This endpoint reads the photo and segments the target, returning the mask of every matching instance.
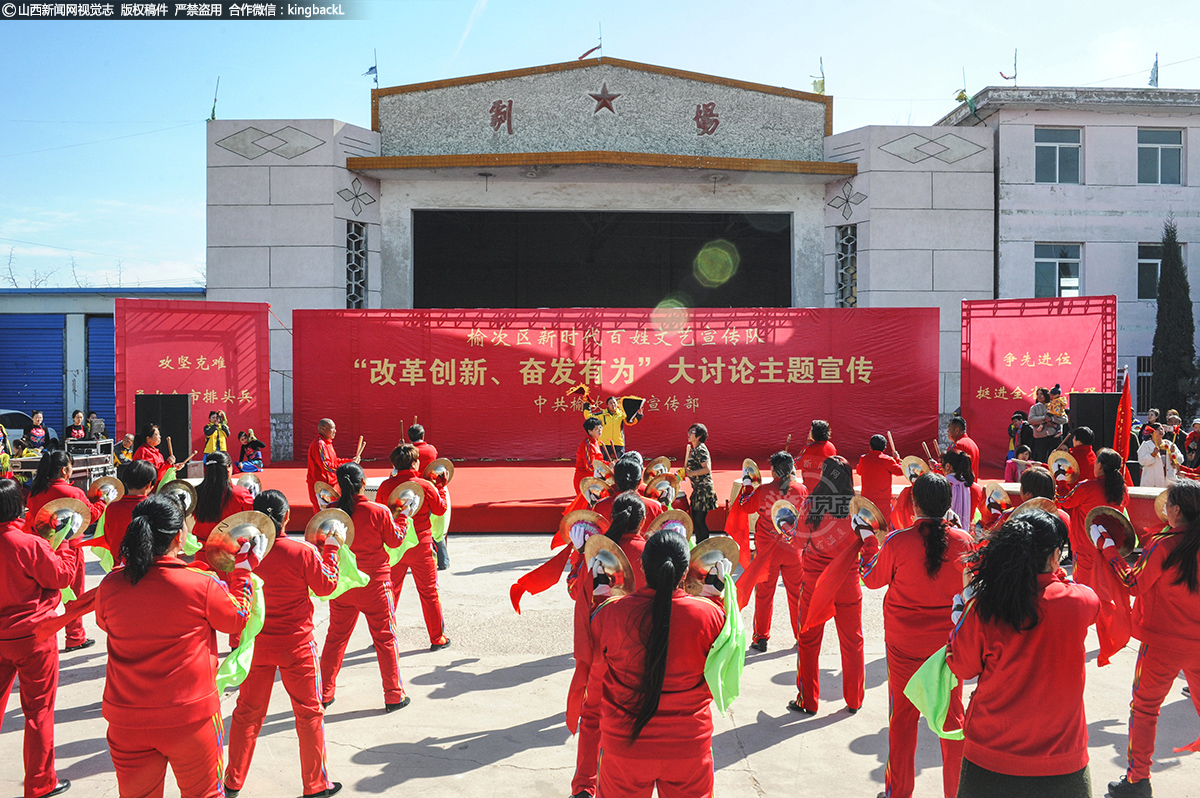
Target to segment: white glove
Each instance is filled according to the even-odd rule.
[[[334,521],[330,523],[330,530],[325,539],[322,545],[323,549],[335,551],[339,550],[342,544],[346,531],[345,525],[339,521]]]
[[[715,563],[706,575],[702,589],[701,596],[712,597],[720,596],[723,592],[727,580],[732,570],[732,563],[726,558],[722,558]]]
[[[243,540],[236,556],[234,568],[248,571],[252,571],[260,563],[266,552],[268,543],[266,536],[259,534],[248,540]]]
[[[952,600],[952,611],[951,616],[952,624],[957,626],[964,612],[966,601],[962,594],[956,594]]]
[[[1098,524],[1094,524],[1089,528],[1089,533],[1094,544],[1099,548],[1105,548],[1115,546],[1115,542],[1108,536],[1104,527]]]
[[[742,485],[749,488],[752,484],[752,480],[747,476],[742,478]]]
[[[599,557],[594,557],[590,564],[590,570],[594,585],[593,596],[606,597],[611,595],[611,586],[609,582],[609,578]]]
[[[858,528],[859,537],[865,542],[876,537],[874,531],[868,526],[862,526]]]
[[[100,491],[100,498],[106,505],[111,503],[116,499],[117,493],[116,489],[109,485],[105,485]]]
[[[588,531],[588,525],[581,523],[576,523],[570,528],[569,533],[570,539],[575,548],[582,551],[589,536]]]

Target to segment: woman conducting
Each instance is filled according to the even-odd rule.
[[[223,724],[216,684],[217,656],[215,631],[238,634],[244,629],[251,607],[250,573],[266,551],[267,539],[262,534],[240,542],[228,588],[211,574],[191,568],[180,558],[184,520],[182,509],[172,498],[155,494],[138,503],[121,545],[124,565],[113,570],[99,585],[95,601],[97,623],[107,635],[108,660],[101,712],[109,724],[107,738],[121,798],[162,797],[167,764],[172,767],[182,798],[214,798],[221,795]]]
[[[692,492],[689,498],[689,504],[694,530],[694,539],[697,544],[708,538],[710,533],[707,524],[707,513],[717,507],[717,498],[714,490],[711,472],[711,460],[706,443],[708,433],[704,424],[694,424],[688,429],[687,440],[690,449],[685,465],[684,474],[691,482]]]
[[[647,540],[641,561],[648,585],[625,597],[608,600],[595,610],[591,624],[593,648],[583,656],[596,658],[603,673],[600,724],[599,796],[610,798],[648,798],[656,786],[660,796],[710,796],[713,790],[712,725],[711,694],[703,674],[707,656],[726,619],[720,595],[732,565],[721,560],[706,577],[705,597],[693,597],[679,589],[690,565],[686,538],[673,531],[661,531]]]
[[[1135,673],[1130,717],[1127,772],[1119,781],[1108,783],[1109,794],[1115,798],[1151,795],[1150,771],[1160,708],[1180,671],[1186,675],[1193,705],[1200,712],[1200,514],[1200,482],[1181,479],[1168,489],[1165,510],[1170,529],[1153,537],[1134,566],[1130,567],[1098,525],[1088,531],[1107,561],[1136,598],[1133,609],[1133,636],[1141,640]]]
[[[890,711],[888,760],[885,771],[886,797],[907,798],[913,794],[915,775],[914,769],[919,713],[903,692],[910,679],[929,657],[945,645],[953,625],[950,617],[954,597],[961,591],[965,557],[973,551],[973,538],[966,531],[951,526],[943,519],[951,504],[952,490],[948,479],[940,475],[924,474],[913,483],[913,500],[918,517],[914,526],[890,534],[880,549],[876,538],[868,529],[861,533],[864,541],[861,572],[864,585],[872,589],[888,587],[883,606]],[[945,798],[953,798],[957,794],[963,742],[941,739]],[[960,683],[953,689],[945,729],[961,729],[963,719],[962,688]]]
[[[335,701],[336,679],[341,668],[346,648],[360,613],[366,616],[383,682],[385,711],[392,712],[408,705],[410,701],[404,690],[398,667],[389,560],[384,546],[400,547],[404,533],[396,524],[387,506],[365,499],[365,473],[357,463],[345,463],[337,469],[340,497],[336,505],[352,517],[355,533],[350,548],[357,558],[359,570],[371,580],[366,586],[351,589],[329,602],[329,625],[320,662],[323,706],[327,707]]]
[[[1091,798],[1084,699],[1086,634],[1099,613],[1100,601],[1090,588],[1072,582],[1059,566],[1063,533],[1061,520],[1042,511],[1032,511],[1004,522],[968,560],[969,586],[964,590],[965,610],[957,601],[947,653],[947,666],[961,681],[979,677],[965,716],[963,758],[958,795],[975,798],[1041,796],[1048,798]]]
[[[174,456],[165,458],[157,448],[161,442],[161,434],[157,425],[148,423],[135,438],[133,444],[134,451],[133,460],[145,460],[155,467],[159,480],[163,479],[167,472],[176,462]]]
[[[254,499],[254,508],[273,520],[277,535],[274,546],[255,572],[263,581],[264,603],[268,609],[263,627],[255,639],[253,660],[248,674],[240,686],[229,733],[229,765],[225,780],[226,798],[235,798],[244,785],[270,699],[276,671],[280,672],[283,685],[291,700],[300,750],[301,773],[305,798],[328,797],[340,791],[342,784],[328,780],[325,764],[326,756],[317,646],[313,638],[313,605],[309,595],[329,596],[338,583],[338,553],[341,544],[336,536],[327,537],[319,551],[308,542],[288,538],[284,533],[291,511],[283,492],[268,489]]]

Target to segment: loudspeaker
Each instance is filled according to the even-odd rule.
[[[1095,435],[1093,449],[1098,449],[1112,446],[1118,409],[1120,404],[1121,393],[1070,393],[1069,398],[1069,421],[1072,429],[1082,426],[1090,427]],[[1131,457],[1136,453],[1130,452]]]
[[[182,461],[190,454],[192,445],[191,424],[191,394],[144,394],[135,396],[135,409],[136,429],[139,434],[147,424],[157,424],[163,439],[158,448],[165,458],[169,455],[167,437],[171,438],[177,460]]]

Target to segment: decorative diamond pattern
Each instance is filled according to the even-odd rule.
[[[957,162],[981,151],[985,148],[951,133],[932,139],[916,133],[911,133],[880,146],[879,149],[914,164],[925,160],[931,157],[948,164]]]
[[[337,193],[343,200],[352,203],[351,207],[353,212],[356,216],[360,215],[361,211],[363,207],[374,203],[375,199],[362,189],[361,181],[356,177],[351,184],[351,188],[347,189],[341,189]]]
[[[851,182],[847,181],[842,187],[841,192],[826,204],[835,209],[840,209],[844,219],[849,219],[853,213],[853,206],[861,204],[868,196],[860,192],[854,192]]]
[[[287,126],[271,134],[253,127],[246,128],[216,142],[216,145],[249,160],[253,160],[269,152],[274,153],[286,159],[291,159],[308,152],[325,143],[325,141],[291,126]]]

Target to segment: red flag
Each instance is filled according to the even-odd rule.
[[[1098,563],[1093,571],[1093,588],[1102,603],[1096,625],[1100,644],[1098,663],[1101,667],[1109,664],[1111,657],[1128,643],[1131,637],[1132,623],[1129,590],[1121,581],[1108,563],[1103,561],[1104,555],[1101,549],[1100,554],[1102,561]]]
[[[850,570],[856,567],[862,545],[861,541],[838,554],[822,572],[816,581],[812,593],[804,607],[803,616],[800,620],[801,632],[823,625],[835,615],[835,597]]]
[[[510,599],[515,611],[520,614],[520,601],[525,593],[540,593],[557,583],[561,579],[563,571],[568,562],[573,547],[565,546],[547,562],[522,576],[510,588]]]
[[[1121,456],[1123,463],[1129,461],[1129,447],[1133,416],[1128,375],[1126,372],[1121,400],[1118,409],[1115,425],[1112,447]],[[1123,469],[1126,485],[1132,485],[1131,477],[1127,468]]]
[[[739,561],[743,569],[749,567],[751,560],[749,533],[750,516],[743,508],[741,502],[735,501],[729,505],[727,515],[725,532],[739,545]]]
[[[584,60],[588,56],[594,52],[601,49],[601,45],[597,45],[584,53],[576,60]]]

